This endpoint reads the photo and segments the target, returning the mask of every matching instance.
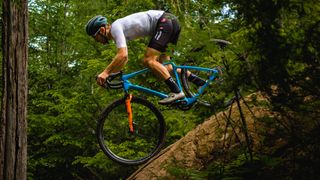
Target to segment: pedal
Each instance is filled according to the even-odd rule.
[[[191,109],[193,105],[194,104],[189,104],[188,106],[188,102],[186,100],[182,100],[176,104],[176,108],[177,107],[181,110],[186,111]]]
[[[179,103],[178,101],[179,105],[187,105],[187,101],[185,100],[181,100]]]
[[[187,105],[187,101],[185,100],[178,100],[176,101],[171,103],[171,105]]]

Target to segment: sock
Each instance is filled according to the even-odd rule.
[[[176,83],[171,76],[170,79],[169,77],[166,81],[165,79],[165,82],[169,88],[170,88],[171,92],[176,93],[180,93],[180,91],[181,91]]]
[[[188,78],[189,81],[192,82],[198,86],[202,86],[206,83],[205,80],[204,80],[197,76],[191,73],[189,77]]]

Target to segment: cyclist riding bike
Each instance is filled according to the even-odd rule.
[[[127,40],[131,40],[143,37],[149,37],[151,38],[145,53],[143,61],[144,65],[152,70],[151,71],[163,79],[171,91],[167,97],[159,101],[160,104],[170,104],[176,100],[184,98],[185,94],[180,89],[175,81],[170,74],[172,68],[170,65],[164,66],[162,64],[164,60],[170,60],[170,57],[164,53],[167,49],[169,43],[176,45],[178,40],[181,29],[177,17],[169,13],[159,10],[150,10],[148,11],[135,13],[119,19],[110,24],[108,24],[107,18],[100,15],[96,16],[89,20],[86,26],[86,31],[88,35],[93,37],[98,42],[104,44],[108,44],[110,39],[115,41],[117,48],[117,53],[110,64],[106,67],[104,71],[98,75],[97,82],[100,86],[104,86],[106,80],[111,73],[119,72],[124,67],[128,60]],[[188,80],[199,86],[205,85],[205,81],[190,72],[188,74]]]

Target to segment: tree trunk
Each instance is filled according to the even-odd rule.
[[[27,66],[28,54],[27,50],[28,28],[28,21],[27,0],[3,0],[2,9],[3,13],[2,18],[2,42],[3,64],[3,81],[2,114],[0,124],[0,179],[7,180],[14,180],[12,179],[22,180],[27,179],[26,171],[27,167],[27,123],[26,119],[27,109]]]

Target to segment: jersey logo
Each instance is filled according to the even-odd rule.
[[[155,36],[155,39],[158,40],[159,40],[162,34],[162,31],[158,31]]]

